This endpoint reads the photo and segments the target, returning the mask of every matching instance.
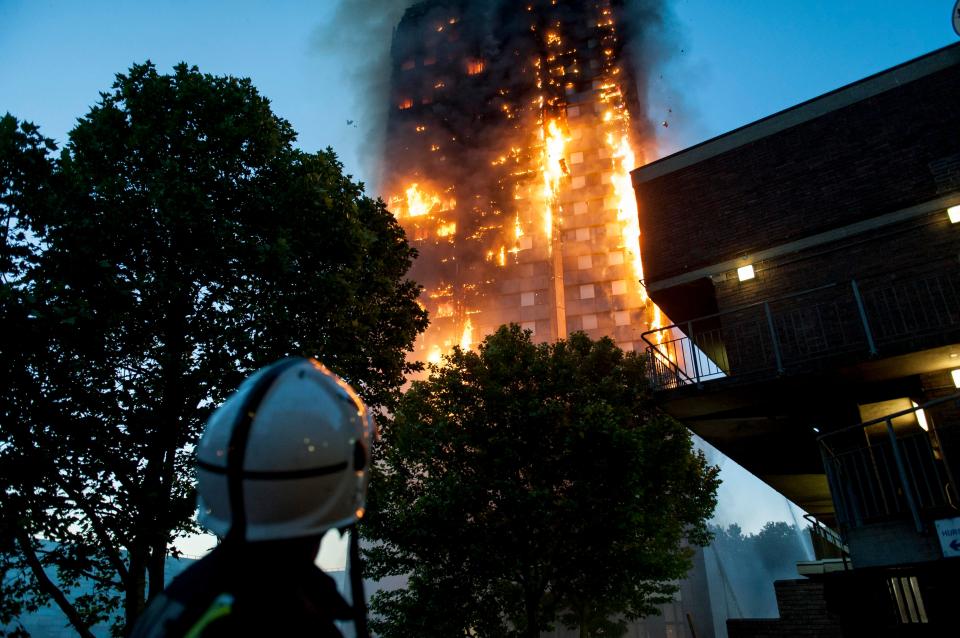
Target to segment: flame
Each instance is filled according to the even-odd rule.
[[[425,215],[429,213],[450,210],[456,206],[456,201],[452,199],[443,200],[437,193],[429,193],[422,189],[418,182],[413,182],[404,191],[404,195],[391,197],[389,201],[390,208],[398,218],[405,217],[416,217]]]
[[[483,60],[478,58],[471,58],[466,60],[466,71],[468,75],[476,75],[481,73],[485,70],[485,65]]]
[[[567,139],[563,134],[556,120],[552,119],[547,122],[546,132],[541,132],[544,142],[543,165],[543,176],[544,182],[543,195],[546,202],[544,210],[544,234],[548,240],[552,238],[553,228],[553,211],[559,192],[561,179],[566,172],[563,158]]]
[[[460,341],[460,348],[465,351],[471,350],[473,339],[473,327],[472,320],[468,317],[464,325],[463,332]]]
[[[438,237],[444,237],[453,236],[456,232],[457,226],[456,222],[451,222],[447,223],[442,223],[437,229],[437,233]]]
[[[459,161],[456,130],[442,135],[438,119],[416,110],[434,96],[441,102],[447,98],[446,76],[423,74],[421,81],[427,97],[400,94],[394,104],[415,110],[395,115],[408,124],[405,131],[419,133],[402,140],[414,156],[411,164],[391,167],[402,179],[389,206],[435,268],[424,280],[424,299],[433,321],[417,352],[429,363],[439,364],[457,343],[465,352],[484,337],[480,326],[474,326],[470,316],[495,308],[504,281],[530,277],[545,265],[552,268],[550,295],[556,316],[549,334],[566,335],[563,273],[570,255],[559,230],[570,228],[571,238],[593,253],[623,258],[597,261],[596,282],[616,278],[616,297],[611,299],[611,312],[628,310],[633,318],[645,311],[645,328],[656,330],[656,344],[667,357],[672,332],[661,327],[671,323],[649,299],[643,286],[623,282],[644,279],[639,247],[640,232],[637,207],[629,174],[647,150],[634,135],[620,64],[620,44],[609,0],[596,3],[580,26],[595,29],[591,67],[576,49],[584,41],[578,33],[572,40],[560,20],[532,20],[530,37],[539,41],[540,54],[520,61],[533,71],[530,84],[499,87],[495,104],[497,124],[510,133],[497,137],[498,147],[478,138],[485,168],[492,174],[465,184],[443,184],[444,167]],[[451,60],[463,75],[485,74],[486,61],[476,53]],[[434,30],[446,32],[447,17],[424,24],[426,38]],[[580,229],[599,223],[600,214],[607,232],[584,235]],[[615,337],[630,340],[640,327],[615,328]],[[600,183],[584,189],[588,175],[601,172]],[[425,68],[437,61],[428,55],[421,63]],[[561,222],[568,201],[572,215]],[[452,196],[459,187],[460,207]],[[464,257],[477,255],[482,263]],[[485,325],[493,320],[477,320]]]
[[[633,191],[629,172],[635,164],[636,158],[625,133],[617,140],[612,133],[606,136],[606,142],[611,151],[613,162],[613,169],[610,179],[617,204],[617,219],[621,222],[623,242],[623,246],[629,256],[635,281],[642,281],[644,277],[639,246],[640,231],[637,205]],[[646,291],[642,285],[638,289],[642,303],[647,303],[648,299]]]

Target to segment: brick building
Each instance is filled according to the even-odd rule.
[[[794,583],[795,587],[822,591],[829,625],[844,635],[860,635],[867,625],[885,633],[927,631],[953,618],[948,591],[960,569],[960,560],[941,544],[938,533],[960,524],[956,478],[960,478],[960,410],[954,398],[960,381],[960,47],[954,44],[642,167],[632,172],[642,229],[646,286],[652,298],[676,324],[644,334],[652,363],[652,379],[665,408],[730,457],[815,516],[819,562],[802,567],[818,584]],[[730,635],[766,635],[759,625],[733,622]],[[791,635],[786,618],[814,617],[783,609],[778,635]],[[782,582],[777,589],[782,602],[797,599]]]

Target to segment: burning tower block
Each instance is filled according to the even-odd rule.
[[[431,316],[431,326],[420,342],[417,357],[435,363],[455,345],[467,348],[503,323],[514,322],[532,331],[537,341],[553,341],[581,329],[594,338],[611,335],[623,349],[632,350],[645,330],[660,323],[659,312],[648,299],[642,284],[638,219],[629,174],[643,160],[645,145],[653,144],[648,121],[642,116],[635,77],[623,54],[622,2],[607,0],[588,2],[556,1],[427,0],[407,10],[395,32],[392,48],[391,104],[383,180],[391,207],[420,253],[412,275],[426,288],[422,300]]]

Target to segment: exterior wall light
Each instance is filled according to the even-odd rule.
[[[960,368],[951,370],[951,374],[953,382],[956,388],[960,388]]]
[[[755,278],[755,274],[754,269],[752,264],[748,264],[738,268],[737,271],[737,275],[740,282],[750,280]]]
[[[947,211],[950,222],[955,224],[960,222],[960,205],[954,205],[956,206],[948,207]]]
[[[918,424],[924,431],[928,431],[929,427],[926,418],[924,410],[919,408],[918,404],[911,400],[912,407],[917,408],[915,412],[916,419]]]

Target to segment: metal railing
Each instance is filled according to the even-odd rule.
[[[960,269],[953,269],[907,281],[887,277],[823,286],[767,300],[645,332],[641,336],[647,345],[650,380],[655,390],[665,390],[735,376],[782,374],[792,370],[808,368],[836,356],[858,353],[864,356],[876,356],[882,348],[901,342],[960,327]]]
[[[821,520],[822,514],[811,514],[807,513],[802,516],[809,524],[809,531],[814,554],[815,560],[836,559],[841,559],[845,569],[849,569],[849,549],[839,533],[825,524]]]
[[[924,430],[916,417],[920,410],[926,411],[951,401],[960,401],[960,392],[870,421],[821,435],[818,439],[824,466],[836,510],[837,520],[841,527],[858,527],[868,523],[909,517],[919,533],[923,531],[927,520],[948,514],[957,515],[957,485],[954,478],[958,471],[951,454],[960,442],[960,425],[950,428],[937,428],[932,422]]]

